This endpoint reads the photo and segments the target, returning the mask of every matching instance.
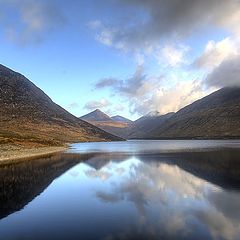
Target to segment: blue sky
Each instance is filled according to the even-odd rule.
[[[134,119],[151,111],[157,110],[161,114],[174,111],[211,92],[221,87],[238,84],[239,58],[239,34],[240,6],[239,1],[231,0],[192,1],[182,0],[181,5],[175,0],[166,1],[158,0],[104,0],[78,1],[54,0],[50,1],[42,0],[0,0],[1,5],[0,20],[0,51],[1,63],[23,74],[43,90],[56,102],[77,116],[81,116],[97,107],[111,115],[118,114]],[[231,74],[231,79],[225,80],[228,72],[236,74]],[[214,76],[221,76],[218,82]]]

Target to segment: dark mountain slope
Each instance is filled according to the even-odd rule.
[[[52,143],[84,141],[94,141],[117,140],[118,138],[99,129],[86,122],[79,119],[68,112],[64,109],[53,102],[42,90],[37,87],[24,76],[7,68],[0,64],[0,142],[9,141],[18,141],[22,142],[24,140],[32,142]]]
[[[127,138],[143,138],[146,136],[154,129],[161,126],[164,122],[170,118],[175,113],[168,113],[164,115],[154,114],[150,113],[140,118],[133,122],[131,126],[129,127],[128,132]]]
[[[117,116],[112,116],[111,118],[113,121],[125,123],[132,123],[132,121],[126,118],[119,115],[115,115]]]
[[[146,137],[155,138],[240,138],[240,87],[233,87],[229,88],[224,88],[217,91],[185,107],[176,113],[161,126],[151,131],[151,133]]]

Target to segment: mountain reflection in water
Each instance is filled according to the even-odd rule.
[[[4,239],[158,239],[240,239],[240,149],[222,149],[198,152],[164,153],[139,153],[120,152],[116,153],[66,154],[60,154],[47,158],[0,167],[0,236]]]

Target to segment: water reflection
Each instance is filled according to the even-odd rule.
[[[1,194],[0,201],[1,205],[0,210],[0,236],[4,239],[157,239],[223,239],[236,240],[240,239],[240,150],[235,148],[210,151],[177,153],[170,152],[162,154],[120,152],[114,153],[95,153],[83,155],[73,154],[65,154],[5,167],[0,169]]]
[[[72,154],[57,154],[44,158],[31,161],[22,162],[15,164],[3,166],[0,169],[0,219],[5,217],[12,213],[20,210],[26,205],[30,202],[38,195],[42,193],[51,183],[55,179],[84,159],[89,159],[90,155],[85,154],[80,156]]]
[[[130,160],[131,162],[129,168],[130,170],[120,183],[114,185],[110,190],[96,191],[96,197],[104,203],[115,204],[119,202],[128,202],[134,205],[138,213],[137,226],[131,230],[135,233],[139,231],[146,240],[146,236],[152,236],[148,239],[159,239],[159,237],[170,239],[239,239],[240,233],[240,213],[238,210],[240,206],[240,195],[236,192],[226,191],[199,178],[175,166],[157,162],[148,164],[141,162],[135,158]],[[126,231],[125,233],[121,232],[121,238],[128,239],[132,237],[130,232]]]

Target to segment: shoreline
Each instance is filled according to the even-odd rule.
[[[66,146],[57,147],[53,147],[49,146],[51,147],[45,147],[29,148],[25,148],[9,150],[2,150],[0,147],[0,166],[17,163],[22,161],[35,159],[37,158],[44,157],[57,153],[63,152],[69,148]]]

